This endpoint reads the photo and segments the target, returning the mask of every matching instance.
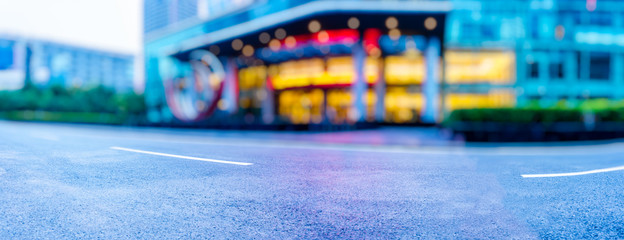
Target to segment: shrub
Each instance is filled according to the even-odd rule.
[[[547,125],[558,122],[584,122],[584,115],[588,113],[592,114],[596,117],[596,121],[603,122],[624,122],[624,107],[611,107],[609,108],[602,108],[595,110],[590,110],[578,108],[566,109],[544,108],[501,108],[479,109],[462,109],[453,111],[445,120],[444,125],[449,125],[455,122],[488,122],[511,123],[527,124],[532,123],[538,123]]]
[[[136,116],[144,116],[145,110],[145,103],[142,95],[138,95],[134,93],[116,93],[112,90],[101,86],[89,89],[69,89],[59,86],[53,86],[45,89],[29,86],[20,90],[14,91],[0,91],[0,112],[11,113],[1,115],[14,120],[20,119],[19,115],[14,112],[29,112],[34,111],[56,113],[54,119],[62,119],[62,115],[71,116],[72,121],[79,118],[78,116],[92,116],[91,113],[95,114],[112,114],[122,118],[136,118]],[[92,118],[87,122],[93,122],[99,118]],[[91,114],[77,114],[79,113],[89,113]]]

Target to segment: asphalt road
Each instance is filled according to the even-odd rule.
[[[497,239],[558,238],[574,239],[624,238],[624,170],[624,143],[609,142],[551,146],[495,145],[465,146],[461,143],[445,141],[432,129],[386,129],[355,132],[305,134],[293,133],[182,130],[178,129],[140,129],[100,126],[7,122],[0,123],[0,239],[74,239],[78,238],[123,239],[224,239],[417,239],[454,239],[493,238]]]

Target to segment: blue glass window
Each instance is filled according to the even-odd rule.
[[[610,61],[611,63],[610,53],[604,52],[592,52],[590,55],[590,80],[609,80],[610,76]]]
[[[0,40],[0,70],[6,69],[10,68],[13,64],[13,60],[14,56],[13,55],[13,49],[14,43],[9,41],[4,41]]]

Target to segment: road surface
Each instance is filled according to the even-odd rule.
[[[322,133],[292,133],[133,128],[81,125],[7,122],[0,123],[0,239],[171,239],[251,239],[410,239],[489,238],[504,239],[551,238],[624,238],[624,144],[617,141],[553,146],[497,145],[470,145],[442,140],[433,129],[385,129],[354,132]]]

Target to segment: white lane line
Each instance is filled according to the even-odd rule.
[[[616,171],[620,171],[624,170],[624,166],[619,166],[617,167],[598,169],[594,170],[577,172],[565,173],[543,174],[526,174],[520,175],[524,178],[537,178],[556,177],[560,177],[575,176],[591,174],[599,173]]]
[[[147,151],[120,147],[110,147],[110,149],[123,151],[139,153],[147,154],[152,155],[163,156],[177,158],[193,160],[209,162],[228,164],[239,165],[246,166],[253,165],[253,163],[240,162],[228,161],[211,159],[194,157],[178,155],[163,153]]]

